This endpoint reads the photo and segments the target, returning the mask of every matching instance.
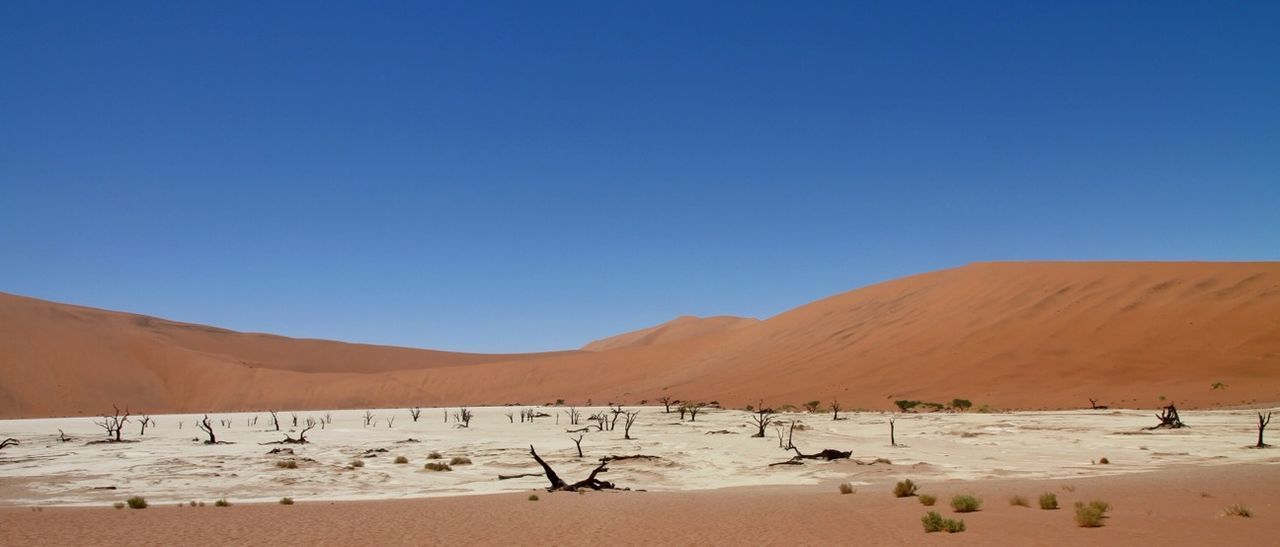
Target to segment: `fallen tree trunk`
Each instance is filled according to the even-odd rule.
[[[544,473],[522,473],[524,474],[506,475],[498,475],[498,480],[506,480],[520,478],[529,477],[544,476]]]
[[[607,472],[607,462],[602,460],[599,466],[594,469],[587,478],[572,484],[566,483],[536,452],[531,444],[530,449],[531,455],[543,469],[546,477],[551,485],[547,490],[548,492],[561,491],[577,491],[584,488],[589,488],[593,490],[614,489],[617,487],[613,483],[599,480],[595,477],[600,473]]]
[[[803,454],[796,446],[790,447],[798,454],[787,461],[770,464],[770,466],[781,465],[802,465],[804,460],[823,460],[830,461],[840,459],[850,459],[852,451],[843,451],[832,449],[825,449],[817,453],[811,454]]]

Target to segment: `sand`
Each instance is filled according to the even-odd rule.
[[[666,395],[739,407],[762,399],[771,406],[838,399],[847,407],[888,411],[896,398],[944,402],[959,397],[1000,409],[1081,408],[1093,397],[1112,407],[1153,408],[1171,400],[1188,409],[1280,403],[1280,262],[1261,263],[1010,263],[978,264],[894,280],[817,301],[759,322],[655,343],[604,350],[512,355],[479,355],[382,347],[251,334],[0,295],[0,417],[95,416],[116,403],[152,413],[461,404],[538,404],[553,401],[640,404]]]
[[[915,498],[896,498],[890,493],[892,481],[915,474],[905,469],[848,495],[838,494],[834,484],[798,487],[759,487],[692,492],[538,493],[539,501],[527,501],[528,493],[389,501],[299,502],[291,506],[237,503],[225,508],[155,505],[143,510],[100,508],[0,508],[0,538],[13,545],[295,545],[457,545],[461,544],[578,545],[836,545],[1273,545],[1280,522],[1280,477],[1273,466],[1240,465],[1178,468],[1148,473],[1060,480],[1001,479],[977,481],[921,481],[922,491],[936,495],[941,501],[933,508],[946,516],[963,518],[968,529],[960,534],[924,533],[919,520],[926,510]],[[1078,528],[1073,521],[1073,502],[1103,499],[1113,506],[1102,528]],[[983,498],[982,511],[958,515],[946,507],[948,498],[960,492]],[[1063,509],[1045,512],[1034,506],[1041,492],[1055,492]],[[1225,506],[1243,503],[1255,512],[1252,518],[1222,516]],[[1006,500],[1015,493],[1031,500],[1032,508],[1009,505]]]

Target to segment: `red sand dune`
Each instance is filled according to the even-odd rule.
[[[689,338],[733,329],[758,323],[758,319],[729,316],[718,316],[702,318],[691,316],[682,316],[665,323],[652,327],[617,335],[588,343],[581,349],[587,351],[601,351],[631,347],[655,345],[675,342]]]
[[[561,398],[571,403],[636,403],[666,395],[738,406],[762,399],[772,405],[839,398],[846,408],[888,409],[899,397],[944,402],[957,397],[999,408],[1080,407],[1091,397],[1113,406],[1154,407],[1162,396],[1188,407],[1280,402],[1280,262],[1261,263],[987,263],[922,274],[862,288],[812,303],[762,321],[692,333],[662,327],[600,341],[591,351],[509,355],[476,355],[247,334],[0,294],[0,417],[96,414],[116,403],[149,412],[381,407],[415,405],[541,403]]]

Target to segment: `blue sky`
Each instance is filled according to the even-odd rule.
[[[812,3],[586,2],[185,3],[7,2],[0,5],[0,291],[254,331],[468,351],[516,351],[564,348],[686,314],[767,316],[836,293],[890,278],[977,261],[1038,259],[1277,260],[1280,247],[1280,3],[956,2]]]

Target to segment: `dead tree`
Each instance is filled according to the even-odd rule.
[[[584,457],[581,446],[581,443],[584,437],[584,434],[579,434],[577,439],[571,438],[575,443],[577,450],[579,459],[580,458]]]
[[[668,396],[664,396],[657,399],[664,405],[664,413],[671,413],[671,404],[673,403],[673,399]]]
[[[891,441],[891,446],[896,446],[895,431],[895,423],[896,419],[890,416],[889,420]]]
[[[271,415],[272,423],[276,431],[280,431],[280,425],[277,413],[279,411],[273,410],[268,410],[269,414]]]
[[[454,413],[455,420],[459,422],[459,427],[468,428],[471,420],[473,418],[473,414],[467,407],[460,407],[458,411]]]
[[[67,436],[63,431],[62,429],[59,429],[59,442],[68,442],[72,440],[72,438]]]
[[[778,419],[776,413],[773,409],[763,407],[762,400],[760,406],[758,406],[756,411],[751,417],[751,422],[757,429],[757,433],[752,437],[757,438],[764,438],[766,428]]]
[[[1088,398],[1091,404],[1091,408],[1095,410],[1108,409],[1110,408],[1105,405],[1098,405],[1096,400],[1092,398]]]
[[[1268,412],[1265,416],[1260,412],[1258,414],[1258,438],[1256,448],[1266,448],[1270,446],[1264,443],[1264,431],[1271,420],[1272,413]]]
[[[769,466],[784,465],[798,465],[803,463],[803,460],[821,460],[830,461],[840,459],[850,459],[852,451],[843,451],[832,449],[825,449],[817,453],[811,454],[804,454],[796,447],[792,446],[790,449],[794,450],[796,455],[789,460],[772,464]]]
[[[707,406],[706,403],[699,402],[693,405],[689,406],[690,422],[696,422],[696,416]]]
[[[841,420],[839,413],[842,408],[838,400],[833,400],[830,404],[833,414],[833,421],[837,421]]]
[[[508,410],[504,413],[509,419],[509,423],[514,423],[515,412]],[[523,419],[522,417],[522,421],[523,423]]]
[[[285,439],[278,441],[266,443],[262,443],[265,445],[280,444],[306,444],[310,442],[304,437],[308,432],[314,428],[316,424],[315,420],[308,418],[306,427],[299,432],[298,438],[292,438],[288,433],[284,433]]]
[[[368,427],[373,424],[374,419],[375,421],[375,416],[370,410],[366,410],[365,414],[363,416],[364,422],[364,426]]]
[[[775,423],[776,432],[779,442],[779,447],[788,450],[793,449],[794,445],[792,441],[794,432],[796,425],[796,421],[790,421],[788,427],[787,422],[779,422]],[[784,429],[786,430],[784,435]]]
[[[638,410],[634,411],[628,411],[625,413],[624,430],[624,439],[631,440],[629,432],[637,417],[640,412],[641,411]]]
[[[292,423],[292,427],[296,428],[298,425],[298,415],[295,413],[291,413]]]
[[[148,415],[144,415],[140,421],[140,436],[145,436],[145,431],[148,425],[154,425],[155,423]]]
[[[118,406],[113,405],[114,415],[102,415],[102,421],[95,421],[94,423],[105,430],[109,438],[113,438],[114,442],[122,442],[121,433],[124,426],[129,420],[130,412],[127,406],[122,414]]]
[[[414,423],[416,423],[419,419],[421,414],[421,407],[414,407],[409,409],[408,410]]]
[[[395,420],[395,417],[388,417],[386,420],[387,426],[388,428],[392,428]]]
[[[1162,412],[1155,415],[1161,422],[1157,425],[1143,429],[1150,430],[1165,428],[1176,429],[1185,427],[1185,424],[1181,421],[1175,406],[1172,403],[1164,408]]]
[[[576,407],[570,407],[568,411],[568,416],[570,421],[570,425],[578,425],[581,417],[581,412],[576,409]]]
[[[686,415],[689,410],[687,403],[681,403],[677,409],[680,416],[680,420],[683,421]]]
[[[535,461],[543,468],[545,476],[550,483],[549,492],[560,491],[576,491],[586,488],[594,490],[615,489],[615,484],[605,481],[601,481],[596,478],[598,474],[607,472],[607,462],[603,461],[594,469],[586,479],[572,484],[567,483],[539,456],[531,444],[530,452]]]
[[[605,431],[607,423],[607,417],[605,413],[599,412],[592,415],[588,417],[589,420],[597,422],[596,428],[600,431]]]
[[[611,406],[612,418],[610,422],[609,430],[614,430],[616,427],[616,422],[620,415],[624,414],[625,412],[620,405],[616,406]]]
[[[7,438],[0,442],[0,449],[6,448],[12,446],[20,445],[19,441],[13,438]]]
[[[211,423],[207,414],[205,414],[203,420],[196,422],[197,428],[209,435],[209,440],[204,443],[210,445],[216,444],[216,437]]]

